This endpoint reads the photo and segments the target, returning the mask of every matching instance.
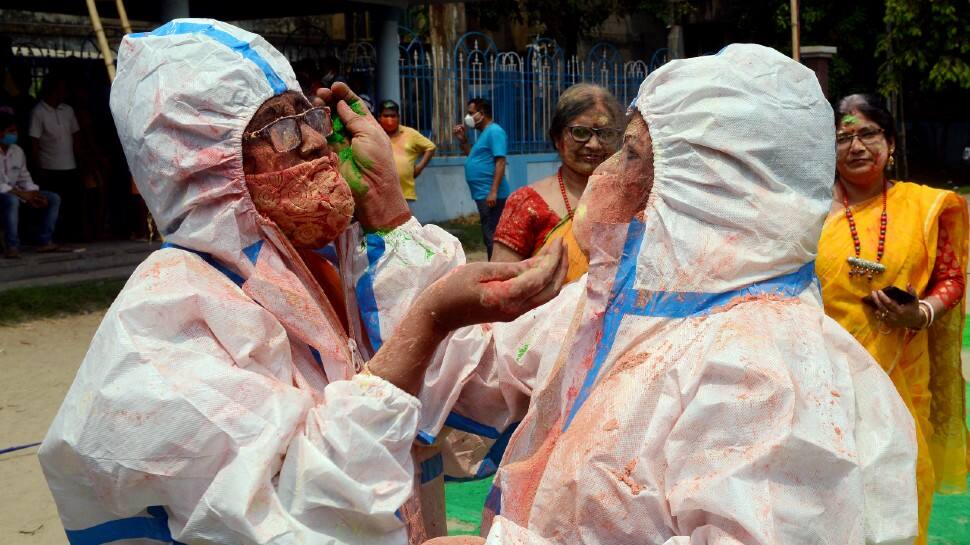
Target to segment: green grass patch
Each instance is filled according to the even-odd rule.
[[[126,283],[126,279],[109,279],[83,282],[72,284],[14,289],[0,292],[0,326],[8,326],[37,319],[57,317],[107,309]]]
[[[466,253],[475,252],[485,252],[485,247],[482,235],[482,231],[479,219],[477,215],[470,215],[445,222],[436,222],[436,225],[444,229],[459,239]]]

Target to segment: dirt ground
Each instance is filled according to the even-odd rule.
[[[56,319],[31,322],[11,327],[0,327],[0,411],[0,449],[41,441],[72,382],[92,336],[104,313],[91,313]],[[7,545],[60,545],[68,543],[36,456],[37,447],[0,455],[0,488],[4,495],[3,507],[0,511],[0,543]]]

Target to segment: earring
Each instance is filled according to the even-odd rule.
[[[888,168],[893,168],[895,163],[894,152],[894,148],[891,148],[889,151]]]

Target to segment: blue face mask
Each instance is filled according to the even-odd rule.
[[[18,136],[17,134],[6,133],[0,138],[0,142],[6,146],[10,146],[16,144]]]

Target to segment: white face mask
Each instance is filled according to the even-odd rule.
[[[471,114],[467,114],[464,118],[464,123],[467,127],[472,129],[475,128],[476,123],[474,118]]]

